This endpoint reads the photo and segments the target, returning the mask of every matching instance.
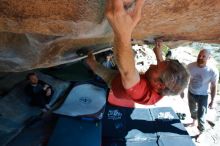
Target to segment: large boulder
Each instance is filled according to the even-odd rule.
[[[85,47],[99,50],[111,45],[113,36],[111,29],[104,15],[105,0],[55,0],[51,1],[39,0],[1,0],[0,7],[0,71],[9,72],[22,71],[37,68],[53,66],[73,61],[80,56],[75,51]],[[220,43],[220,0],[168,0],[164,1],[146,0],[144,6],[142,19],[133,33],[133,37],[137,39],[150,41],[158,37],[164,37],[165,41],[171,42],[179,40],[194,41],[213,43]]]

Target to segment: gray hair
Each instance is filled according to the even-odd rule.
[[[161,93],[163,96],[166,95],[176,95],[182,92],[186,87],[188,83],[189,79],[189,73],[185,66],[178,61],[179,60],[170,59],[165,61],[166,63],[167,61],[167,69],[162,73],[160,77],[161,81],[165,84],[165,89],[162,90]]]

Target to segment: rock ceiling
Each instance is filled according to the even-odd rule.
[[[29,70],[35,68],[48,67],[65,63],[72,61],[78,57],[75,51],[81,48],[86,47],[96,49],[105,49],[103,48],[112,44],[112,32],[110,27],[104,16],[104,12],[105,0],[0,0],[0,72],[9,72]],[[220,43],[220,0],[145,0],[142,19],[136,28],[133,34],[133,38],[144,40],[151,40],[155,38],[163,36],[165,40],[173,42],[178,40],[191,41],[196,41],[212,43]]]

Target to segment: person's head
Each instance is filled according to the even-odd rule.
[[[107,61],[110,61],[112,57],[112,55],[107,55],[106,58]]]
[[[188,83],[189,79],[189,74],[186,68],[177,60],[170,59],[170,60],[163,61],[159,63],[156,65],[151,65],[147,71],[146,73],[146,77],[152,89],[158,93],[163,96],[168,95],[176,95],[180,93],[185,88]]]
[[[106,53],[106,60],[110,61],[111,60],[113,56],[113,52],[110,51]]]
[[[210,54],[211,55],[209,50],[205,49],[202,49],[199,53],[197,57],[197,65],[200,67],[205,67],[207,63],[207,62],[210,58]]]
[[[33,85],[38,83],[38,78],[36,74],[37,73],[32,72],[30,73],[28,73],[26,77],[26,79],[31,83],[29,84],[33,84]]]

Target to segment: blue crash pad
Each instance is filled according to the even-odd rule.
[[[48,145],[51,146],[101,146],[101,122],[100,120],[103,116],[104,108],[106,101],[106,91],[104,88],[91,84],[83,83],[73,87],[62,106],[54,112],[59,116],[58,122],[53,133]]]
[[[51,138],[50,137],[49,146],[69,146],[73,145],[80,146],[140,146],[168,146],[172,145],[185,146],[195,146],[187,132],[175,113],[170,107],[165,107],[145,109],[137,108],[126,108],[108,105],[107,104],[103,120],[98,122],[92,121],[77,120],[76,118],[64,116],[60,116],[59,120]]]
[[[49,141],[48,146],[101,146],[101,122],[99,121],[89,121],[73,118],[74,117],[61,116],[59,119],[54,131]]]

